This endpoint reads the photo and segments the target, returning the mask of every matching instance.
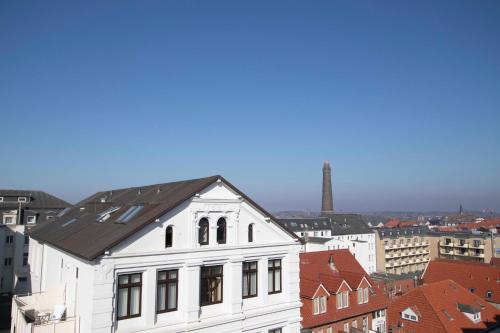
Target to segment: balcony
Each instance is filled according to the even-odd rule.
[[[452,242],[450,242],[444,243],[446,242],[440,242],[440,246],[451,247],[455,246],[456,245]]]
[[[79,333],[79,317],[70,317],[66,316],[66,307],[64,301],[64,287],[57,287],[45,292],[26,295],[16,295],[13,299],[11,312],[12,320],[12,326],[11,331],[18,333]]]
[[[469,246],[470,248],[479,249],[484,249],[484,244],[480,244],[474,245],[472,242]]]
[[[461,248],[467,248],[470,246],[466,243],[460,244],[461,243],[456,243],[456,245],[454,246]]]
[[[485,257],[484,253],[471,253],[470,256],[479,258],[483,258]]]

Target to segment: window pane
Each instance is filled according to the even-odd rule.
[[[252,295],[256,295],[257,293],[257,274],[258,273],[254,272],[250,274],[250,294]]]
[[[176,309],[177,307],[177,284],[175,283],[169,283],[168,288],[168,309]]]
[[[243,296],[247,296],[249,295],[248,288],[248,274],[243,274]]]
[[[272,292],[273,290],[273,271],[268,271],[268,288],[269,292]]]
[[[131,287],[130,310],[130,315],[138,315],[140,312],[140,287],[133,287],[132,289]]]
[[[274,275],[275,281],[275,291],[281,291],[281,270],[277,270],[279,271],[275,271],[275,277]]]
[[[158,273],[158,280],[166,280],[167,276],[167,272],[165,271],[161,271],[159,272]]]
[[[169,279],[176,279],[177,277],[177,271],[170,271],[169,274]]]
[[[159,284],[157,288],[157,311],[164,311],[166,308],[166,301],[165,297],[166,289],[166,285],[164,284]]]
[[[131,282],[133,283],[137,283],[141,282],[141,274],[133,274],[132,277]]]
[[[118,317],[122,317],[127,316],[127,308],[128,296],[127,298],[128,293],[128,289],[124,288],[126,289],[119,289],[118,294],[118,303],[117,301],[118,309],[117,311]]]
[[[122,284],[128,284],[129,278],[129,276],[127,275],[120,275],[119,278],[119,282],[120,286]]]

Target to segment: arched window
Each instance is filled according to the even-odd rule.
[[[165,236],[165,247],[167,248],[172,247],[173,243],[173,228],[172,226],[168,226],[166,229]]]
[[[225,218],[220,218],[217,223],[217,243],[221,244],[225,244],[226,242],[226,222]]]
[[[255,225],[251,224],[249,225],[248,226],[248,241],[249,243],[253,242],[253,228],[254,230],[253,226]]]
[[[199,239],[199,244],[202,245],[208,245],[209,243],[209,223],[207,219],[206,218],[202,218],[199,222],[199,235],[198,233]]]

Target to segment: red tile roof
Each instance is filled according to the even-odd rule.
[[[430,283],[449,279],[453,280],[469,291],[472,287],[476,295],[488,301],[496,303],[500,303],[500,283],[496,281],[500,278],[500,267],[494,266],[486,263],[464,262],[465,261],[437,259],[430,262],[422,277],[424,283]],[[487,290],[492,292],[492,298],[486,298]]]
[[[347,249],[327,251],[300,253],[300,293],[303,305],[301,309],[302,321],[303,328],[310,328],[364,314],[368,314],[376,310],[387,308],[387,299],[383,292],[371,279],[354,257]],[[323,314],[313,315],[312,297],[320,285],[323,285],[330,295],[327,300],[327,312]],[[336,293],[342,285],[342,290],[351,288],[353,291],[349,293],[349,307],[342,309],[336,309]],[[369,299],[368,303],[358,305],[356,288],[361,284],[362,287],[372,285],[373,293],[369,292]],[[331,259],[335,268],[333,271],[330,265]],[[362,282],[365,277],[367,282]]]
[[[500,228],[500,219],[489,219],[476,223],[465,223],[457,225],[457,228],[463,230],[477,230],[481,228],[487,229],[491,229]]]
[[[393,332],[434,333],[462,333],[468,331],[474,331],[483,329],[496,323],[496,317],[500,315],[500,311],[487,302],[472,294],[452,280],[446,280],[422,286],[412,290],[392,302],[388,309],[388,327],[402,327],[401,331],[393,328]],[[463,313],[458,309],[458,303],[480,309],[481,313],[481,321],[477,323],[473,322]],[[409,307],[419,314],[418,322],[402,319],[401,312]]]
[[[417,226],[419,225],[418,222],[414,221],[401,221],[398,219],[390,219],[384,226],[384,227],[389,228],[399,228],[406,227]]]

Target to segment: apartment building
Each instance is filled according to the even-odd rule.
[[[359,214],[340,214],[334,213],[327,216],[312,218],[298,218],[278,219],[281,224],[296,234],[304,239],[303,251],[308,252],[348,248],[365,270],[370,274],[376,270],[375,234],[363,220]]]
[[[300,328],[299,263],[300,239],[281,225],[267,212],[221,176],[212,177],[162,184],[98,192],[84,200],[51,223],[41,226],[31,233],[29,260],[33,295],[16,297],[13,303],[13,321],[11,332],[30,331],[34,333],[51,331],[80,332],[201,332],[298,333]]]
[[[377,258],[377,272],[385,272],[393,274],[402,274],[423,271],[427,263],[432,259],[437,257],[437,238],[429,236],[430,230],[426,227],[420,227],[392,228],[382,228],[376,230]]]
[[[490,233],[470,232],[456,232],[452,233],[439,233],[435,235],[438,237],[439,251],[439,257],[447,259],[480,262],[484,262],[489,263],[495,255],[495,235]]]
[[[343,332],[386,332],[386,312],[388,300],[381,289],[375,284],[349,251],[346,249],[340,250],[300,253],[300,292],[303,305],[301,309],[302,321],[302,332],[324,333]]]
[[[20,293],[28,291],[29,270],[28,265],[29,237],[25,235],[25,231],[56,216],[59,212],[72,205],[60,199],[42,191],[10,190],[0,189],[0,293]]]

